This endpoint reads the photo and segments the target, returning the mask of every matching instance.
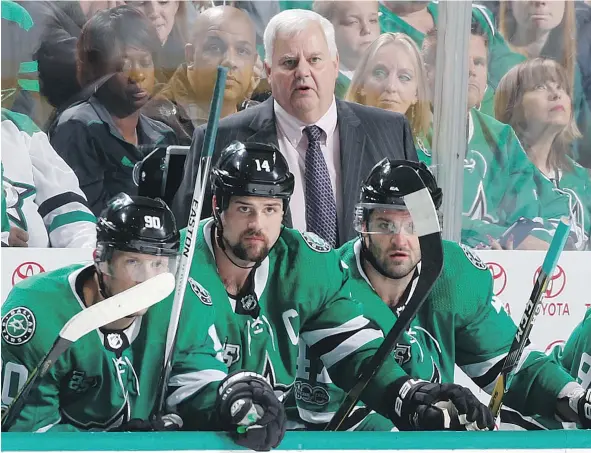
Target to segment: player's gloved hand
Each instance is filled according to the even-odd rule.
[[[151,420],[146,420],[135,418],[128,421],[117,427],[115,427],[109,430],[111,432],[143,432],[166,431],[176,431],[181,429],[183,425],[183,421],[179,415],[174,413],[169,413]]]
[[[220,383],[216,405],[218,416],[223,429],[232,433],[235,441],[239,445],[258,451],[267,451],[278,446],[284,436],[286,428],[286,417],[283,404],[275,395],[273,389],[263,377],[255,373],[239,371],[229,375]]]
[[[580,425],[585,429],[591,429],[591,388],[586,389],[579,387],[569,395],[569,405],[578,415]]]
[[[399,378],[393,385],[395,396],[394,408],[390,414],[390,418],[399,430],[438,430],[451,429],[455,430],[472,429],[491,430],[495,427],[492,414],[468,389],[455,384],[437,384],[426,381],[403,378]]]

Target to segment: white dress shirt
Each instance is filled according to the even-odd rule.
[[[279,149],[286,159],[295,179],[295,186],[293,195],[290,202],[290,206],[293,228],[306,232],[305,175],[305,159],[308,146],[308,138],[303,129],[311,124],[306,124],[288,113],[274,100],[274,108]],[[326,162],[336,203],[337,217],[341,219],[342,211],[342,193],[340,160],[340,144],[337,123],[337,114],[336,103],[334,99],[326,114],[313,124],[320,128],[323,132],[320,147]]]

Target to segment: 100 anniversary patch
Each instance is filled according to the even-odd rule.
[[[31,310],[25,307],[17,307],[10,310],[2,319],[1,333],[3,340],[12,345],[22,345],[29,341],[32,337],[36,328],[36,322],[35,317]]]

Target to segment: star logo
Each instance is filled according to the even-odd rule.
[[[3,188],[5,192],[6,206],[7,215],[12,223],[16,226],[26,231],[27,229],[27,223],[25,215],[23,211],[23,206],[26,199],[36,194],[36,190],[34,186],[14,181],[4,176],[3,181]]]
[[[1,335],[4,341],[12,345],[21,345],[29,341],[35,332],[36,326],[36,320],[31,310],[25,307],[17,307],[10,310],[2,319]]]

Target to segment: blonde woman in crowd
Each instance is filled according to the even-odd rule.
[[[376,40],[372,44],[363,55],[358,65],[345,99],[349,101],[404,114],[410,122],[413,135],[418,146],[422,143],[421,137],[427,135],[431,122],[431,115],[427,81],[422,57],[419,50],[414,42],[408,35],[401,33],[384,33]]]
[[[588,170],[580,166],[569,156],[573,141],[581,136],[575,121],[572,106],[572,89],[567,73],[560,64],[551,59],[536,58],[520,64],[508,72],[501,81],[495,95],[495,115],[499,120],[512,126],[521,142],[529,158],[539,171],[534,174],[543,208],[542,217],[557,222],[562,215],[572,214],[574,222],[569,248],[580,250],[588,249],[591,226],[591,179]]]

